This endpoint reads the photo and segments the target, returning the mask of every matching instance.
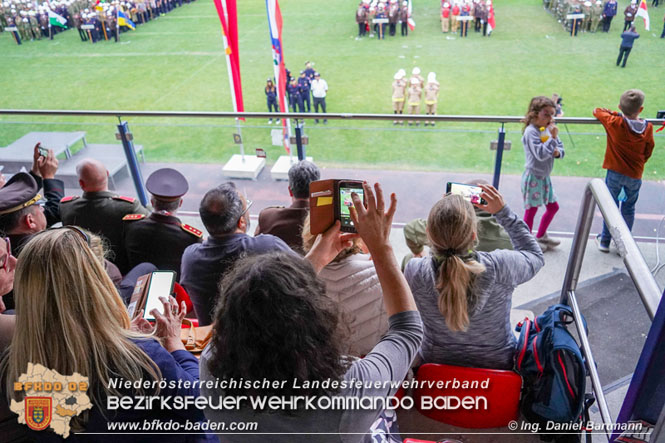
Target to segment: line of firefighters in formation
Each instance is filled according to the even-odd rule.
[[[579,32],[596,32],[602,23],[602,32],[609,32],[612,20],[617,15],[618,9],[618,4],[616,0],[543,0],[543,5],[558,21],[568,31],[574,36]],[[631,0],[630,4],[623,10],[624,20],[623,31],[628,30],[636,18],[638,11],[638,5],[636,0]],[[571,19],[566,18],[571,14],[584,14],[583,19],[582,17]]]
[[[359,4],[356,13],[356,22],[358,25],[358,34],[356,40],[368,34],[370,38],[376,36],[380,39],[384,39],[386,34],[386,29],[388,29],[387,33],[391,36],[396,36],[397,23],[401,24],[401,36],[407,36],[409,29],[409,18],[411,14],[409,10],[409,3],[405,0],[400,4],[398,0],[380,0],[362,0]],[[375,19],[384,19],[385,23],[375,23]]]
[[[137,25],[147,22],[171,11],[177,6],[182,6],[183,0],[147,0],[100,2],[96,0],[68,0],[44,2],[40,5],[26,0],[5,0],[0,6],[0,33],[8,28],[17,28],[12,33],[17,44],[27,41],[48,38],[68,29],[76,28],[82,41],[117,40],[117,24],[118,10],[127,18],[120,23],[120,33],[133,28]],[[184,0],[186,4],[195,0]]]
[[[493,14],[492,5],[492,1],[488,0],[484,3],[480,0],[469,0],[463,1],[455,0],[451,2],[447,0],[443,0],[441,7],[441,28],[443,33],[451,32],[456,34],[459,28],[461,37],[466,37],[469,26],[469,22],[473,22],[475,32],[482,32],[483,36],[491,35],[491,28],[488,30],[488,22],[491,14]]]
[[[406,79],[406,73],[404,69],[400,69],[394,76],[394,80],[392,84],[392,99],[394,114],[399,115],[403,114],[405,105],[408,105],[408,113],[414,115],[421,113],[421,102],[424,94],[425,107],[427,115],[435,115],[437,111],[438,98],[440,87],[439,83],[434,72],[429,72],[426,83],[420,72],[420,68],[414,67],[410,78]],[[404,124],[403,120],[394,120],[393,125]],[[425,120],[424,125],[435,125],[434,121]],[[409,125],[414,124],[410,120]],[[414,122],[418,126],[419,122]]]

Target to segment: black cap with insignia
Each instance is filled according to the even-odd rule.
[[[11,177],[4,186],[0,190],[0,215],[8,214],[22,209],[34,204],[40,200],[41,196],[38,192],[39,189],[35,180],[29,173],[19,172]]]
[[[170,168],[162,168],[152,173],[148,178],[146,182],[146,188],[152,195],[161,200],[173,200],[181,197],[186,194],[189,188],[187,180],[181,173],[174,169]]]

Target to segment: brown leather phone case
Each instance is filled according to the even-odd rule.
[[[147,292],[152,274],[146,274],[139,277],[135,286],[130,302],[128,306],[128,310],[129,316],[133,319],[143,308],[144,310],[147,300]]]
[[[335,205],[337,183],[341,180],[333,179],[315,181],[310,183],[310,233],[314,236],[324,232],[335,223],[335,213],[336,203]]]

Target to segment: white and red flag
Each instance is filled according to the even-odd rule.
[[[488,34],[492,34],[491,33],[495,28],[495,17],[493,5],[493,2],[490,0],[488,10]]]
[[[413,0],[412,0],[408,2],[408,10],[407,8],[408,14],[407,25],[411,31],[415,31],[416,24],[412,17],[412,14]]]
[[[645,27],[645,30],[650,30],[650,21],[646,2],[645,0],[641,0],[636,16],[639,16],[643,18]]]
[[[214,1],[222,27],[224,48],[226,55],[227,67],[233,104],[234,112],[244,112],[239,61],[238,40],[238,34],[237,11],[236,0],[214,0]]]
[[[282,17],[279,5],[278,0],[266,0],[266,5],[271,41],[274,72],[274,76],[278,93],[279,108],[281,113],[288,112],[288,107],[285,94],[287,81],[282,41]],[[289,143],[289,124],[288,119],[282,119],[284,146],[287,152],[290,152]]]

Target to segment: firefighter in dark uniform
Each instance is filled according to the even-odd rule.
[[[151,201],[154,211],[147,217],[142,213],[126,215],[123,219],[125,224],[124,229],[124,248],[126,252],[129,266],[133,267],[144,262],[152,263],[160,270],[170,270],[175,272],[179,278],[182,254],[189,245],[202,242],[202,231],[181,222],[176,216],[178,209],[182,204],[182,197],[188,190],[188,182],[182,174],[172,168],[164,168],[151,173],[146,182],[146,188],[151,195]]]
[[[128,214],[137,214],[150,215],[149,211],[135,198],[118,195],[108,190],[108,173],[105,167],[100,162],[93,160],[83,160],[77,167],[77,171],[82,190],[84,191],[82,196],[69,196],[62,199],[60,203],[60,214],[63,225],[74,225],[82,227],[105,238],[113,255],[107,258],[117,266],[124,276],[129,270],[123,244],[123,230],[124,226],[123,217]]]
[[[306,73],[304,70],[300,72],[300,76],[298,79],[298,85],[305,112],[311,112],[311,106],[310,93],[311,83],[309,79],[306,75]]]
[[[17,45],[21,45],[22,41],[18,31],[14,29],[11,33]],[[10,15],[10,16],[7,17],[7,27],[9,27],[18,28],[14,17]]]

